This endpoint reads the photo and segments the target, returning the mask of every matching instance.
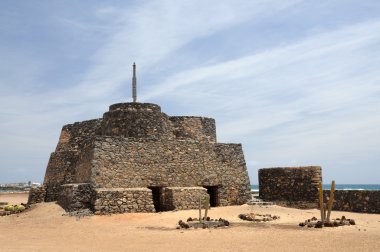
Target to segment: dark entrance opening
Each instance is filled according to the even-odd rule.
[[[215,207],[219,205],[218,192],[218,187],[216,186],[205,186],[203,187],[207,189],[207,193],[209,194],[210,198],[210,205],[211,207]]]
[[[147,187],[152,190],[153,202],[156,212],[158,212],[163,211],[162,206],[161,196],[162,194],[162,187]]]

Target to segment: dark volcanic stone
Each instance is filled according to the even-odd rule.
[[[287,205],[297,207],[302,207],[304,204],[306,208],[310,205],[317,206],[315,202],[318,202],[318,186],[321,179],[321,166],[308,166],[306,167],[289,167],[267,168],[259,169],[258,173],[259,179],[259,195],[261,199],[268,201],[283,202],[287,202]]]
[[[323,223],[320,221],[319,221],[315,224],[315,228],[322,228],[323,227]]]
[[[331,222],[325,222],[324,225],[326,227],[332,227],[335,225]]]

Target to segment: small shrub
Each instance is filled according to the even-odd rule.
[[[25,206],[21,205],[17,205],[14,207],[15,211],[24,211],[25,210]]]
[[[12,205],[8,205],[4,207],[4,210],[7,211],[14,211],[15,209],[16,208]]]

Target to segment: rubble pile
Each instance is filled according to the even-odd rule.
[[[211,219],[210,217],[204,218],[203,217],[200,221],[198,218],[193,218],[189,217],[186,222],[179,220],[178,225],[177,223],[176,229],[184,229],[195,228],[193,229],[201,228],[205,229],[207,228],[211,228],[226,227],[230,225],[229,221],[221,218],[217,219]]]
[[[329,227],[335,227],[347,225],[356,225],[355,220],[353,219],[348,219],[344,216],[343,216],[340,218],[333,219],[330,221],[325,221],[323,222],[319,220],[315,217],[313,217],[310,219],[308,219],[303,222],[299,223],[299,226],[304,227],[312,228],[312,227],[316,228]]]
[[[239,214],[239,216],[238,217],[243,220],[257,222],[264,222],[271,221],[275,220],[280,219],[280,216],[273,215],[273,216],[270,214],[261,214],[249,213],[247,214]]]
[[[89,209],[79,209],[81,210],[67,212],[61,215],[64,216],[75,217],[80,219],[81,218],[88,216],[92,216],[95,214]]]

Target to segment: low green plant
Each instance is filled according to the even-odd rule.
[[[4,208],[5,211],[14,211],[15,209],[16,208],[12,205],[6,205]]]
[[[17,205],[14,207],[15,211],[24,211],[25,210],[25,206],[21,205]]]
[[[207,218],[208,211],[210,206],[210,198],[209,194],[207,194],[205,200],[204,205],[205,211],[204,220],[208,219]]]

